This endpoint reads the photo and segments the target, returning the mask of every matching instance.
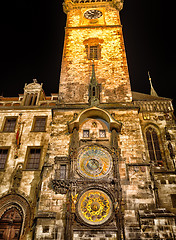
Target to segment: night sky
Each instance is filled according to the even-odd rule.
[[[63,13],[61,0],[46,0],[26,1],[22,0],[12,1],[7,0],[1,5],[0,24],[1,37],[0,38],[0,51],[1,65],[0,76],[1,80],[0,91],[0,95],[6,96],[18,96],[19,93],[23,93],[24,83],[31,83],[33,78],[37,78],[38,82],[44,84],[43,87],[46,95],[58,92],[58,88],[60,71],[64,36],[64,29],[66,21],[66,15]],[[175,89],[176,83],[175,78],[176,58],[175,15],[175,10],[174,1],[150,0],[125,0],[124,8],[121,12],[121,18],[124,36],[132,90],[145,93],[150,93],[150,87],[147,72],[150,71],[154,87],[159,96],[166,97],[174,99],[174,106],[176,103]]]

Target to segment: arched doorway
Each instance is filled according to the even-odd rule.
[[[11,207],[13,208],[8,209],[2,216],[0,220],[0,240],[17,240],[20,238],[20,234],[22,225],[22,220],[23,222],[22,216],[20,212],[16,207]]]

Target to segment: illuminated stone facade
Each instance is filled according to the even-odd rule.
[[[67,8],[67,21],[65,35],[65,41],[63,53],[62,66],[59,91],[59,98],[60,102],[69,103],[86,103],[88,100],[88,87],[90,79],[91,69],[91,61],[87,56],[86,47],[94,46],[98,46],[100,52],[97,61],[95,57],[95,69],[98,83],[101,85],[100,100],[103,103],[128,102],[132,100],[129,76],[123,39],[122,28],[118,11],[106,3],[99,2],[86,5],[88,4],[79,4],[78,8],[76,8],[77,4],[75,4],[75,8]],[[91,19],[85,18],[84,13],[92,8],[97,8],[102,14],[101,18]]]
[[[119,0],[64,0],[64,10],[67,15],[67,21],[60,82],[59,93],[46,97],[43,90],[43,86],[34,79],[33,83],[24,86],[24,94],[20,94],[18,98],[10,98],[0,97],[0,234],[0,239],[30,239],[89,240],[104,240],[175,239],[176,231],[175,223],[176,213],[176,156],[176,126],[171,99],[158,97],[151,83],[151,95],[131,91],[119,13],[123,6],[123,1]]]

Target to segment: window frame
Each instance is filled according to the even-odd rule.
[[[37,105],[38,97],[38,93],[27,93],[25,98],[24,105],[25,106],[36,106]]]
[[[43,151],[43,147],[41,146],[28,146],[26,156],[25,162],[24,166],[25,166],[24,170],[29,171],[40,171],[41,169],[41,162]],[[38,169],[31,168],[27,168],[29,158],[30,152],[32,149],[40,149],[40,156],[38,164]]]
[[[67,160],[64,161],[60,160],[62,161],[58,163],[55,164],[57,164],[57,168],[55,170],[55,174],[54,178],[57,180],[67,180],[68,179],[69,171],[68,173],[69,165],[69,164]],[[65,171],[65,178],[61,178],[61,166],[64,165],[66,166]]]
[[[64,180],[67,179],[67,164],[65,163],[60,163],[59,170],[59,178],[60,180]],[[65,174],[64,172],[65,176],[64,177],[60,176],[62,175],[61,172],[61,166],[65,166]]]
[[[86,44],[85,46],[87,58],[89,60],[100,60],[101,56],[101,49],[100,44]],[[90,49],[93,48],[95,49],[96,48],[95,54],[96,52],[96,56],[95,58],[93,52],[95,52]]]
[[[47,120],[47,116],[34,116],[32,127],[31,133],[32,132],[46,132]],[[35,130],[35,125],[38,117],[38,120],[40,118],[45,119],[45,126],[44,129],[46,130],[38,130],[40,131]]]
[[[160,167],[166,166],[165,165],[165,158],[163,153],[163,149],[162,142],[159,131],[158,130],[155,126],[149,125],[145,128],[144,132],[146,147],[149,160],[155,164],[155,166]],[[154,157],[154,159],[151,159],[151,157],[149,147],[149,143],[147,137],[147,130],[148,132],[150,128],[156,133],[158,142],[159,149],[157,150],[156,147],[155,143],[153,139],[153,135],[152,137],[152,141],[151,141]],[[159,153],[161,157],[160,161],[157,157],[157,153],[155,152],[159,151]],[[150,137],[152,133],[151,134],[151,129],[150,132]]]
[[[90,130],[88,129],[83,129],[83,139],[91,138],[90,137]],[[88,132],[88,137],[86,137],[84,136],[84,132],[88,131],[86,132]]]
[[[104,129],[99,129],[99,138],[103,139],[106,138],[106,130]],[[100,133],[101,131],[105,133],[105,136],[103,137],[100,136]]]
[[[3,127],[2,132],[7,133],[14,133],[16,129],[17,123],[17,121],[18,117],[16,116],[7,116],[6,118],[5,116]],[[6,124],[9,119],[15,119],[15,121],[14,130],[12,131],[13,130],[9,131],[5,130]]]
[[[0,171],[4,171],[6,168],[7,163],[9,155],[10,149],[10,147],[0,147],[0,151],[3,150],[7,150],[7,154],[6,159],[4,164],[4,168],[0,168]]]

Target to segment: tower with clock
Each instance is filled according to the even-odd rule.
[[[150,238],[157,237],[163,223],[159,218],[164,216],[168,226],[175,216],[166,211],[165,206],[168,205],[159,200],[165,190],[160,189],[156,183],[164,171],[169,174],[174,168],[172,145],[168,145],[171,153],[168,161],[164,160],[165,156],[164,144],[162,146],[162,137],[165,142],[165,135],[171,121],[173,112],[171,101],[157,96],[137,93],[131,91],[127,62],[119,13],[123,7],[123,0],[65,0],[63,4],[64,11],[67,15],[64,44],[57,105],[52,108],[52,121],[50,125],[50,137],[41,177],[41,189],[39,193],[35,225],[34,238],[39,239],[82,240],[102,240],[149,239],[145,233],[146,229],[153,229]],[[164,123],[159,121],[165,121],[168,127],[164,128]],[[153,111],[163,115],[154,115]],[[168,234],[172,235],[173,230]]]
[[[113,117],[104,107],[114,103],[123,102],[130,103],[132,99],[129,77],[122,33],[122,27],[120,21],[119,12],[123,6],[123,1],[116,0],[98,1],[65,0],[63,4],[65,13],[67,14],[67,22],[65,32],[65,36],[59,90],[59,104],[63,106],[74,111],[74,118],[68,122],[68,130],[70,135],[68,157],[64,163],[58,158],[57,162],[60,169],[65,164],[67,171],[67,176],[68,190],[65,189],[67,206],[67,212],[65,216],[65,239],[81,239],[81,236],[87,237],[92,235],[93,239],[123,239],[123,216],[121,208],[122,197],[118,163],[120,153],[117,141],[122,124]],[[62,191],[58,180],[53,181],[55,192]],[[56,109],[53,116],[57,116],[59,110]],[[71,114],[69,109],[67,113]]]
[[[91,1],[86,1],[66,0],[64,3],[64,10],[67,15],[67,22],[65,32],[65,41],[64,46],[59,91],[59,101],[65,103],[87,103],[88,99],[88,86],[90,82],[92,63],[94,61],[96,75],[102,91],[99,91],[99,98],[102,103],[126,102],[130,102],[132,99],[130,83],[122,32],[122,26],[120,20],[119,12],[123,6],[123,0]]]

